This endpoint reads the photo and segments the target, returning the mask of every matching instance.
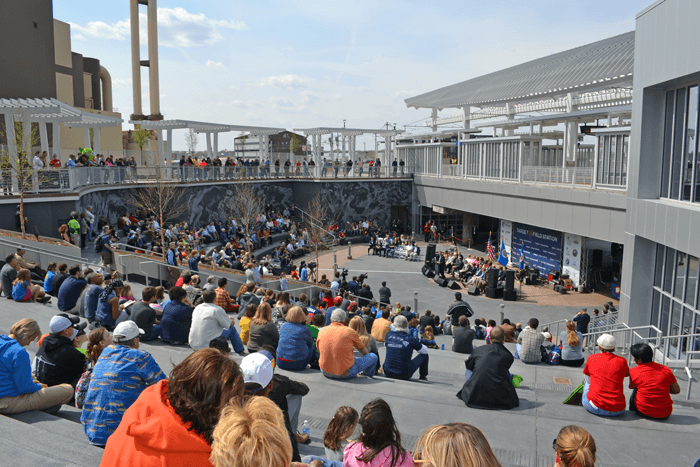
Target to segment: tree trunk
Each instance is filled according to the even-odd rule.
[[[24,211],[24,190],[20,190],[20,222],[22,238],[26,240],[26,229]]]

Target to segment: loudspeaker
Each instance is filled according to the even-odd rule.
[[[486,287],[485,291],[485,295],[489,298],[493,298],[495,299],[502,298],[503,296],[503,288],[496,288]]]
[[[514,290],[515,271],[511,270],[507,270],[506,272],[505,287],[505,291],[510,291]]]
[[[472,286],[468,288],[468,294],[471,295],[476,296],[480,295],[480,289],[477,287]]]
[[[516,301],[517,299],[517,291],[515,290],[505,290],[503,294],[503,300],[506,301]]]
[[[602,261],[603,251],[599,249],[596,249],[592,251],[592,253],[591,266],[594,268],[598,268],[602,266]]]
[[[449,285],[449,288],[453,290],[461,290],[461,287],[457,281],[451,281]]]
[[[489,268],[487,272],[487,287],[493,288],[497,288],[499,270],[495,268]]]
[[[436,253],[436,245],[434,244],[428,244],[426,248],[425,262],[427,263],[431,261],[435,255]]]
[[[422,272],[426,277],[430,278],[434,277],[435,273],[433,269],[426,265],[425,264],[422,268]]]
[[[438,276],[439,277],[435,277],[434,280],[436,283],[442,287],[446,287],[447,286],[449,281],[448,280]]]

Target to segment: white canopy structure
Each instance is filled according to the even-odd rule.
[[[5,124],[8,141],[13,140],[15,129],[13,121],[26,121],[39,123],[40,141],[42,151],[49,152],[47,132],[47,123],[51,123],[53,127],[53,143],[52,152],[61,158],[60,137],[60,123],[69,128],[80,127],[84,128],[84,147],[91,147],[89,129],[94,129],[94,151],[100,153],[100,128],[119,126],[124,120],[117,118],[79,110],[54,98],[18,98],[16,99],[0,99],[0,113],[4,114]],[[17,156],[17,149],[15,145],[8,144],[8,151],[11,159],[15,160]],[[30,129],[28,125],[23,129],[26,140],[30,138]]]
[[[356,137],[364,134],[375,135],[380,137],[384,137],[386,147],[384,165],[388,164],[390,160],[391,144],[391,138],[403,133],[405,130],[387,129],[359,129],[347,128],[317,127],[316,128],[298,129],[293,131],[304,133],[307,137],[311,136],[313,139],[313,157],[317,164],[321,161],[322,136],[328,134],[328,135],[339,134],[341,141],[337,141],[341,148],[343,161],[347,161],[348,156],[353,162],[355,159]],[[375,142],[375,156],[378,152]]]
[[[218,134],[224,132],[230,132],[234,131],[243,132],[247,132],[252,136],[258,136],[260,143],[260,157],[264,160],[268,152],[268,147],[267,140],[270,135],[276,134],[285,130],[282,128],[262,127],[211,123],[176,119],[174,120],[161,120],[157,121],[143,120],[131,121],[128,123],[140,125],[142,129],[156,130],[158,135],[159,153],[163,153],[163,135],[162,131],[166,130],[168,145],[166,153],[166,166],[172,159],[172,131],[176,129],[191,129],[198,133],[204,133],[206,136],[207,152],[208,157],[219,157],[218,144]],[[213,148],[212,145],[212,133],[213,135]]]

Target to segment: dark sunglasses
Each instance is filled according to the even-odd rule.
[[[552,445],[553,450],[555,450],[556,452],[556,447],[557,439],[554,439]]]

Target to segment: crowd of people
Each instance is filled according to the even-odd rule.
[[[360,413],[349,407],[340,407],[324,434],[325,457],[300,457],[298,445],[310,442],[308,434],[299,432],[299,412],[309,386],[274,371],[314,369],[330,380],[349,380],[361,375],[372,378],[379,374],[388,379],[428,381],[431,348],[437,348],[435,335],[452,335],[452,352],[465,354],[465,381],[457,396],[469,407],[480,409],[510,409],[520,406],[516,389],[523,379],[512,372],[516,358],[526,364],[547,363],[551,351],[558,347],[561,364],[583,368],[582,407],[599,416],[618,416],[627,408],[622,383],[629,376],[629,409],[649,419],[665,419],[673,413],[671,395],[681,391],[670,369],[654,362],[650,346],[636,343],[630,350],[636,366],[630,370],[625,359],[615,354],[617,344],[614,335],[602,333],[595,340],[600,352],[583,357],[582,345],[593,325],[585,309],[572,318],[559,336],[553,336],[532,317],[525,326],[473,317],[475,312],[458,291],[443,320],[428,309],[423,315],[400,303],[391,303],[391,292],[384,281],[376,301],[368,287],[352,279],[352,290],[340,290],[338,273],[331,288],[316,296],[264,289],[252,272],[234,296],[227,291],[228,279],[210,277],[203,285],[195,271],[184,271],[170,290],[146,285],[137,299],[118,273],[52,263],[45,270],[25,260],[21,249],[6,258],[0,273],[0,292],[10,300],[46,302],[55,296],[59,312],[50,320],[49,333],[43,334],[35,319],[20,319],[0,341],[0,413],[10,414],[36,409],[55,413],[66,403],[82,408],[81,420],[88,443],[106,448],[102,465],[151,465],[149,458],[173,459],[174,465],[197,465],[208,461],[217,466],[288,466],[293,462],[327,466],[424,465],[431,466],[500,465],[482,432],[469,424],[455,423],[430,427],[423,433],[412,452],[405,449],[389,403],[379,398],[368,403]],[[553,445],[558,467],[593,466],[596,458],[593,437],[579,426],[564,427]],[[141,343],[158,339],[169,345],[189,345],[193,352],[167,376]],[[36,340],[40,344],[32,365],[25,347]],[[240,366],[229,357],[231,350],[244,357]],[[504,344],[516,343],[515,356]],[[382,342],[385,350],[383,363],[378,349]],[[23,282],[23,295],[16,289]]]

